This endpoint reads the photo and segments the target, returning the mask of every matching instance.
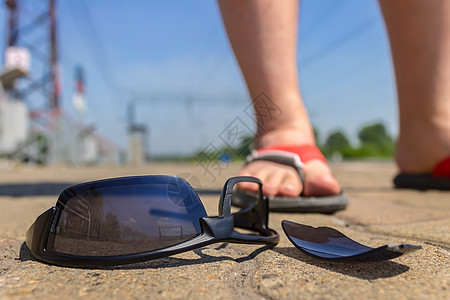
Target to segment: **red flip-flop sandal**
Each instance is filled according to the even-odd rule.
[[[450,191],[450,156],[449,156],[439,162],[435,167],[431,174],[408,174],[402,173],[397,175],[394,179],[394,184],[396,188],[400,188],[422,190],[430,190],[428,189]]]
[[[305,196],[301,194],[297,197],[275,196],[268,196],[269,200],[269,207],[270,211],[283,212],[308,213],[333,213],[339,210],[344,210],[348,203],[348,199],[342,190],[340,194],[328,196]],[[326,163],[326,160],[318,148],[314,145],[298,145],[294,146],[277,146],[255,150],[247,159],[247,163],[259,160],[269,161],[293,167],[298,173],[303,184],[304,182],[304,175],[302,170],[305,163],[313,159],[320,160]],[[256,201],[257,194],[249,191],[239,190],[233,193],[232,204],[238,207],[248,207],[251,203]]]

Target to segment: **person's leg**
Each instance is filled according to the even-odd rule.
[[[450,155],[450,1],[444,0],[410,0],[406,2],[401,0],[380,0],[380,2],[389,36],[396,75],[400,123],[400,132],[397,146],[396,159],[400,171],[404,173],[417,173],[430,172],[439,161]]]
[[[257,135],[255,142],[255,149],[277,145],[316,144],[311,124],[300,94],[298,85],[297,62],[296,58],[297,50],[298,0],[273,1],[269,0],[219,0],[219,4],[229,39],[246,82],[250,95],[254,102],[258,100],[257,96],[262,92],[269,96],[271,100],[272,108],[282,113],[266,119],[267,107],[254,106],[258,124]],[[304,195],[332,195],[340,192],[340,187],[327,165],[316,159],[306,164],[304,171],[306,179],[305,187],[302,187],[298,174],[292,168],[271,162],[255,161],[245,166],[239,174],[258,177],[262,180],[265,194],[273,195],[298,196],[303,189]]]

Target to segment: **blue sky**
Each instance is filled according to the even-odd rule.
[[[254,129],[253,121],[244,114],[249,102],[243,80],[230,48],[215,1],[169,1],[70,0],[58,2],[60,65],[63,87],[62,106],[66,114],[97,126],[97,132],[123,147],[127,146],[127,105],[131,100],[136,104],[135,120],[149,127],[148,145],[152,154],[185,154],[207,147],[210,143],[220,144],[220,133],[237,118]],[[394,79],[387,38],[377,2],[372,0],[302,0],[301,4],[299,31],[299,68],[302,93],[313,123],[320,131],[322,138],[335,129],[342,129],[354,140],[360,126],[377,121],[383,121],[393,135],[397,133],[397,123]],[[77,116],[71,104],[73,91],[74,69],[77,64],[84,66],[88,111],[82,116]],[[5,7],[0,8],[0,48],[4,48],[6,29]],[[37,1],[22,0],[25,5],[35,6]],[[38,107],[40,100],[36,98],[29,106]]]

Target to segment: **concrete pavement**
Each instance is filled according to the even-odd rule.
[[[220,169],[191,164],[152,164],[140,167],[88,167],[71,168],[60,166],[44,168],[17,166],[11,169],[0,169],[0,299],[99,299],[112,298],[147,299],[152,298],[189,299],[201,297],[207,299],[333,299],[352,298],[381,299],[389,298],[410,299],[450,299],[450,192],[422,192],[392,189],[391,179],[395,173],[394,164],[375,162],[345,162],[331,166],[352,201],[346,210],[333,215],[271,213],[269,225],[280,233],[281,241],[274,249],[255,245],[216,244],[170,257],[138,264],[107,268],[85,269],[64,268],[45,264],[35,260],[23,244],[27,228],[40,213],[54,204],[58,195],[66,186],[84,181],[116,176],[148,174],[167,174],[182,175],[203,192],[201,196],[209,215],[217,215],[218,193],[227,177],[236,175],[239,165],[223,165]],[[421,245],[424,249],[387,262],[349,264],[319,261],[303,254],[293,247],[284,235],[280,223],[284,219],[315,226],[329,226],[364,244],[374,247],[389,244],[407,243]]]

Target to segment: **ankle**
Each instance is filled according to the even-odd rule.
[[[395,156],[396,163],[402,173],[430,173],[439,161],[450,155],[450,130],[445,130],[441,127],[437,128],[434,126],[431,127],[423,125],[415,128],[416,129],[403,130],[398,139]]]
[[[315,141],[314,134],[312,127],[309,123],[303,124],[300,122],[294,122],[289,124],[281,124],[276,128],[269,130],[258,130],[254,144],[256,149],[278,145],[290,145],[311,144],[315,145]]]

